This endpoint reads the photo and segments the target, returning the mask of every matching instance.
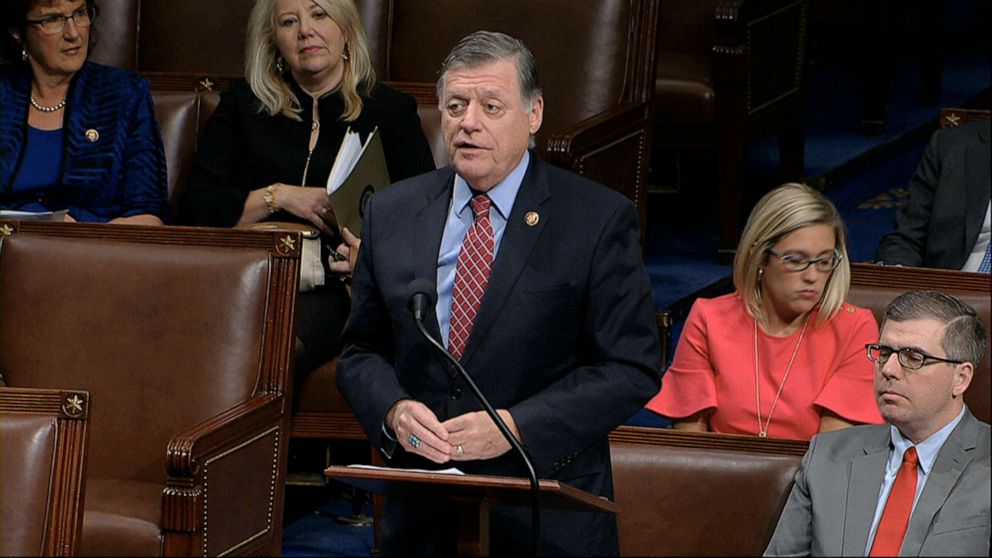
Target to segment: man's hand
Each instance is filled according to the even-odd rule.
[[[502,455],[511,449],[509,442],[505,439],[496,424],[484,410],[461,415],[450,419],[440,425],[449,433],[447,441],[451,449],[449,455],[450,459],[460,461],[491,459]],[[497,409],[497,413],[504,421],[516,439],[521,440],[520,434],[510,413],[504,409]]]
[[[361,242],[361,239],[352,234],[350,230],[346,227],[341,227],[341,234],[344,241],[336,247],[335,252],[345,259],[340,260],[332,256],[329,265],[331,271],[340,275],[349,276],[353,274]]]
[[[399,442],[406,451],[422,456],[437,463],[445,463],[449,460],[449,456],[454,450],[447,441],[449,434],[447,430],[438,420],[433,412],[423,403],[410,399],[403,399],[394,404],[388,413],[386,419],[386,426],[393,430]],[[415,445],[411,443],[411,435],[420,441]]]

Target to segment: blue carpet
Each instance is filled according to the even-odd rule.
[[[348,556],[371,556],[373,544],[373,526],[360,527],[342,524],[334,520],[334,516],[345,516],[351,513],[351,503],[342,499],[334,499],[323,504],[313,512],[291,523],[284,528],[283,537],[282,555],[287,557]],[[363,513],[370,517],[372,513],[371,506],[367,505]]]

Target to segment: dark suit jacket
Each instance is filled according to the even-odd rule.
[[[659,348],[648,279],[641,256],[636,212],[629,200],[576,174],[552,166],[532,156],[495,258],[486,292],[461,361],[495,407],[510,410],[540,477],[559,479],[593,493],[613,497],[608,433],[638,410],[659,388]],[[389,407],[402,398],[413,398],[426,404],[441,420],[482,409],[468,390],[420,334],[407,307],[407,285],[417,277],[436,283],[436,263],[453,186],[454,170],[446,168],[396,184],[374,196],[363,227],[363,243],[353,281],[353,307],[345,333],[345,347],[338,365],[338,383],[376,447],[390,444],[380,430]],[[615,521],[609,517],[604,523],[563,525],[544,521],[546,553],[616,553]],[[511,452],[494,460],[454,464],[471,473],[525,476],[517,456]],[[399,466],[432,467],[430,463],[399,450],[392,462]],[[433,308],[426,321],[434,337],[440,336]],[[493,544],[507,543],[497,526],[493,526]],[[540,217],[532,227],[524,218],[531,211]],[[523,549],[529,540],[523,528]]]
[[[896,215],[895,230],[882,237],[875,259],[884,263],[960,270],[972,251],[983,223],[990,196],[990,120],[967,123],[957,127],[941,130],[934,134],[920,163],[909,185],[909,196]]]
[[[889,425],[865,425],[815,436],[803,460],[790,496],[766,553],[770,556],[812,555],[817,556],[863,556],[876,506],[890,446]],[[971,556],[988,555],[990,538],[990,426],[977,420],[967,409],[962,419],[941,448],[910,521],[901,555]]]

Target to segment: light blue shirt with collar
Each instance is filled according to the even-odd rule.
[[[474,222],[474,213],[469,204],[473,195],[468,183],[456,173],[454,181],[454,188],[440,247],[437,264],[437,281],[438,297],[435,309],[443,345],[447,348],[450,328],[451,303],[457,260],[465,234]],[[530,153],[526,150],[520,163],[500,182],[487,192],[491,200],[490,218],[494,235],[494,259],[499,250],[507,222],[530,160]]]
[[[888,497],[902,463],[904,454],[913,444],[910,440],[904,437],[897,427],[890,425],[891,446],[885,472],[874,516],[870,530],[865,551],[865,557],[869,553]],[[913,505],[914,510],[940,450],[954,429],[964,416],[964,407],[956,418],[926,439],[915,446],[918,454],[917,485]]]

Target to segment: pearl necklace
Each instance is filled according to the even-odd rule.
[[[763,427],[762,426],[760,395],[759,360],[758,357],[758,326],[756,317],[754,320],[754,367],[756,402],[756,414],[758,426],[758,437],[767,437],[767,434],[773,414],[779,400],[805,334],[808,323],[809,315],[808,313],[804,320],[802,329],[798,340],[781,381]]]
[[[33,108],[41,112],[48,113],[56,112],[63,109],[66,105],[66,99],[53,106],[45,106],[38,103],[36,99],[30,94],[30,102]]]

